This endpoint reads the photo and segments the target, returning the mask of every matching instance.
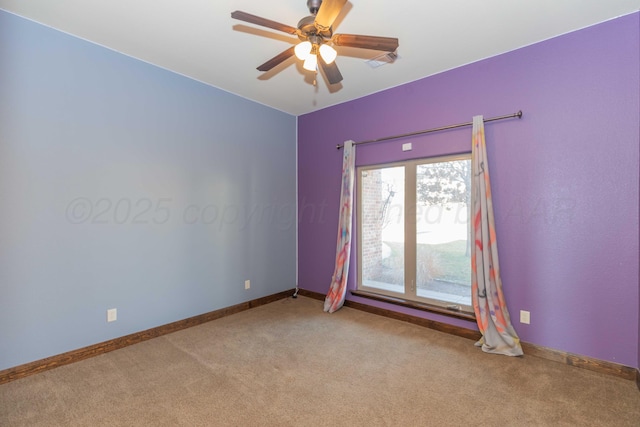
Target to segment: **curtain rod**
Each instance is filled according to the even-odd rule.
[[[389,136],[371,140],[356,142],[353,143],[353,145],[357,145],[384,141],[393,139],[397,139],[401,138],[429,133],[473,125],[473,122],[465,122],[467,123],[462,123],[435,128],[403,134],[391,136]],[[521,110],[516,113],[485,119],[484,120],[485,123],[488,122],[512,118],[516,117],[520,119],[523,114]],[[341,148],[345,145],[341,144],[336,145],[337,150]]]

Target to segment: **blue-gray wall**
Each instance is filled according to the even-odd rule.
[[[0,10],[0,370],[295,287],[296,118],[64,34]],[[118,309],[118,321],[106,323],[106,309]],[[251,279],[251,290],[244,290],[244,280]]]

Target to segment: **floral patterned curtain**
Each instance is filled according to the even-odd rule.
[[[503,292],[500,274],[495,226],[485,141],[483,116],[475,116],[473,120],[472,143],[472,205],[473,221],[472,226],[474,241],[471,252],[472,264],[472,300],[477,322],[483,337],[476,343],[484,352],[502,354],[512,356],[519,356],[523,354],[519,339],[511,323]]]
[[[335,267],[330,288],[326,296],[324,304],[324,311],[332,313],[341,308],[345,300],[349,267],[351,243],[351,235],[353,208],[353,190],[355,171],[355,147],[352,141],[345,141],[343,149],[342,186],[341,190],[339,219],[337,241]]]

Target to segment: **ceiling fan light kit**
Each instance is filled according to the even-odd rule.
[[[317,56],[314,54],[310,54],[305,60],[303,66],[303,68],[309,71],[316,71],[317,69]]]
[[[311,14],[299,20],[297,28],[240,11],[231,12],[232,18],[284,32],[293,35],[297,35],[301,43],[282,52],[256,68],[260,71],[268,71],[294,55],[303,62],[303,69],[310,71],[317,72],[319,64],[330,85],[338,84],[343,78],[335,62],[338,53],[331,45],[377,50],[388,52],[395,52],[398,47],[398,38],[344,34],[333,34],[332,25],[348,0],[307,0],[307,6]]]
[[[326,44],[324,44],[319,47],[319,52],[325,62],[325,63],[330,64],[336,59],[337,55],[337,51],[332,47]]]
[[[295,46],[295,47],[294,51],[297,58],[304,61],[311,54],[312,46],[311,42],[307,41],[304,41]]]

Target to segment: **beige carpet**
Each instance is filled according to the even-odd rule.
[[[514,358],[481,353],[469,340],[347,308],[330,315],[323,312],[321,301],[302,297],[283,300],[162,337],[0,386],[0,426],[326,426],[531,426],[640,426],[640,394],[634,382],[532,357]]]

